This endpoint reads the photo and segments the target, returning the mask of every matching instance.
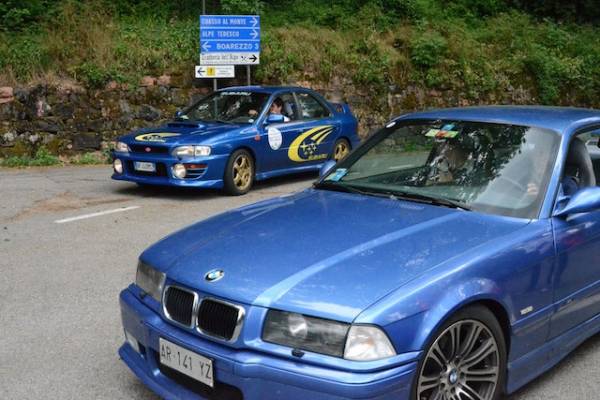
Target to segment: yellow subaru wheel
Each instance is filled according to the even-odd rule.
[[[225,190],[232,195],[241,195],[247,193],[252,187],[254,180],[254,160],[251,154],[247,150],[241,149],[234,152],[229,159],[224,176],[224,180]]]
[[[349,142],[345,139],[338,139],[335,143],[334,147],[333,156],[332,158],[337,162],[341,160],[347,156],[350,152],[351,148]]]

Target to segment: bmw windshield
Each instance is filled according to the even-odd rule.
[[[205,98],[183,111],[177,118],[183,120],[227,123],[243,123],[248,124],[253,123],[264,107],[270,94],[245,91],[225,91],[223,92],[217,92]]]
[[[498,124],[457,121],[411,121],[397,123],[379,132],[353,154],[340,163],[317,184],[318,188],[392,197],[494,214],[524,218],[537,218],[541,207],[554,164],[560,136],[554,132],[538,128]]]

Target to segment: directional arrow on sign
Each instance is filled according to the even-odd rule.
[[[255,28],[258,23],[258,19],[256,17],[252,17],[252,20],[251,20],[253,28],[254,26]]]
[[[253,28],[251,35],[252,38],[255,39],[258,37],[259,33],[254,29]]]
[[[254,54],[250,57],[248,58],[253,62],[255,62],[257,59],[256,55]]]
[[[208,42],[204,42],[203,46],[202,44],[202,49],[205,51],[209,51],[211,48],[210,44]]]

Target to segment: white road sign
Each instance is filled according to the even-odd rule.
[[[235,69],[234,65],[199,65],[195,67],[195,78],[235,78]]]
[[[203,65],[258,65],[260,61],[259,53],[200,53],[200,64]]]

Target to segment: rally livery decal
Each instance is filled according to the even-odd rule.
[[[318,145],[322,143],[328,135],[332,133],[334,127],[330,125],[325,126],[319,126],[311,129],[298,136],[291,144],[288,150],[288,156],[290,160],[297,162],[304,162],[318,160],[327,158],[329,154],[316,154],[318,149]]]
[[[156,142],[166,142],[166,138],[180,136],[180,134],[178,133],[149,133],[145,134],[139,135],[135,137],[135,140],[139,141]]]

